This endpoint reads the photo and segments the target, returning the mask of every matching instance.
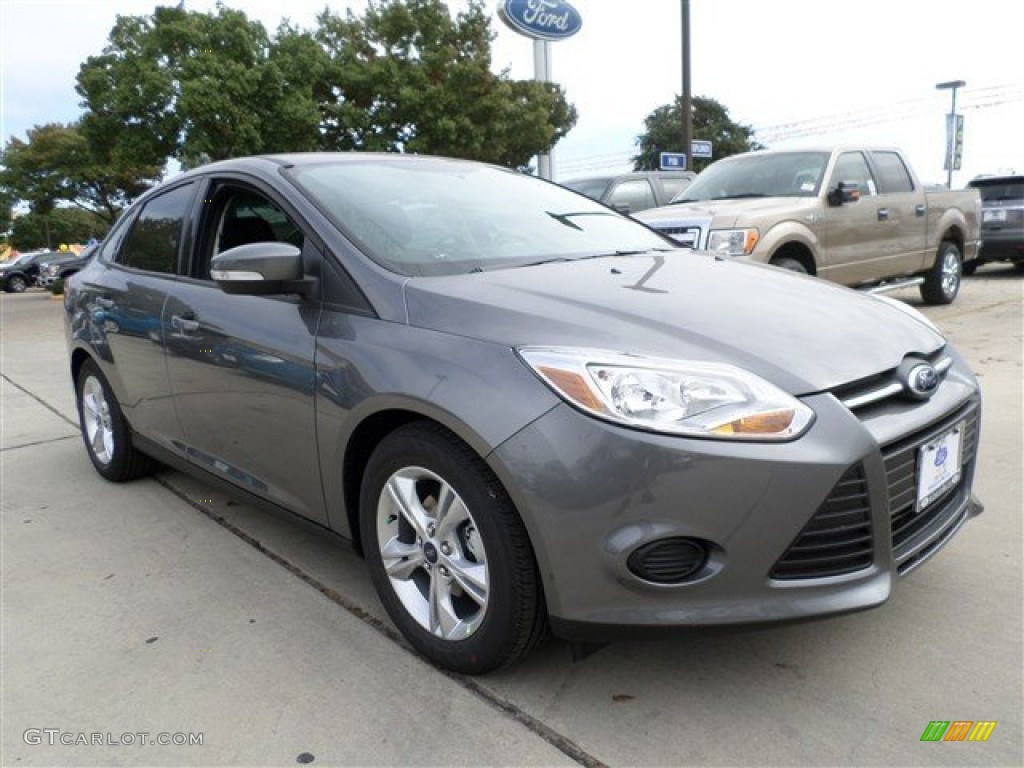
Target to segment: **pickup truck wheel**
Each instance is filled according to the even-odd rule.
[[[920,290],[923,299],[927,304],[936,305],[949,304],[953,302],[958,293],[961,282],[962,268],[962,259],[959,247],[954,242],[944,241],[939,248],[935,263],[925,276],[925,282],[921,285]]]
[[[787,257],[779,257],[771,260],[771,265],[807,276],[808,272],[805,266],[799,261],[795,259]]]
[[[7,279],[3,288],[8,292],[15,293],[23,293],[28,287],[26,279],[19,275],[14,275]]]
[[[386,436],[371,456],[363,480],[360,509],[362,539],[372,581],[390,617],[413,646],[433,663],[461,673],[481,674],[512,662],[532,648],[546,623],[539,577],[526,531],[507,493],[482,459],[441,427],[420,423],[405,426]]]

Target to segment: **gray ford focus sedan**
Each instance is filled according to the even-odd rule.
[[[981,397],[970,368],[927,319],[908,306],[768,267],[682,250],[645,226],[562,187],[500,168],[439,158],[351,153],[268,156],[219,162],[173,178],[139,199],[115,225],[96,258],[70,281],[65,298],[67,338],[84,443],[97,472],[111,481],[132,480],[162,463],[197,474],[255,503],[289,510],[348,540],[364,555],[382,604],[411,644],[428,659],[452,670],[481,674],[522,657],[547,628],[571,640],[601,640],[690,626],[790,620],[866,609],[884,602],[900,578],[929,558],[982,508],[972,497]]]

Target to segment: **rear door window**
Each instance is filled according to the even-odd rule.
[[[114,258],[115,262],[125,267],[163,274],[176,274],[178,270],[178,259],[181,246],[184,223],[191,209],[195,191],[194,182],[176,188],[152,198],[144,204],[133,225]]]
[[[881,194],[891,194],[911,192],[914,188],[912,178],[900,155],[894,152],[882,151],[875,151],[870,154],[878,172],[879,190]]]

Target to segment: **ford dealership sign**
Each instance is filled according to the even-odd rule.
[[[498,8],[499,15],[506,24],[519,33],[535,39],[551,41],[563,40],[576,34],[582,26],[582,20],[578,11],[570,4],[564,0],[505,0]]]

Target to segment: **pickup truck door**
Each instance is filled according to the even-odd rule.
[[[889,150],[879,150],[868,153],[878,184],[877,210],[879,218],[886,228],[884,253],[891,259],[884,277],[916,272],[926,268],[926,235],[927,209],[924,191],[914,181],[899,153]]]
[[[824,239],[825,246],[823,263],[819,268],[819,276],[848,285],[871,281],[880,269],[879,261],[885,259],[885,240],[890,230],[879,218],[878,184],[863,152],[857,151],[839,153],[835,161],[831,175],[823,193]],[[859,201],[830,204],[827,196],[837,189],[840,182],[847,184],[856,183],[861,195]]]

